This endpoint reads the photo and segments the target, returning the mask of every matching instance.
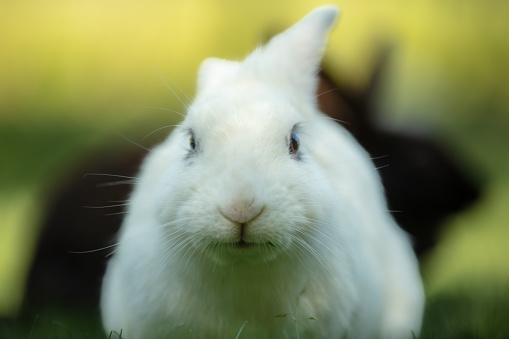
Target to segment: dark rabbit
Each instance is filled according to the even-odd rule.
[[[435,135],[428,135],[415,129],[392,129],[378,123],[376,96],[387,71],[391,50],[388,46],[380,47],[376,64],[369,85],[362,91],[358,92],[347,87],[336,84],[325,72],[320,72],[321,80],[318,92],[320,109],[325,113],[338,120],[345,128],[349,130],[362,146],[370,153],[383,181],[389,206],[400,226],[413,236],[415,252],[420,256],[432,248],[436,243],[439,230],[445,218],[466,208],[480,196],[480,184],[457,164],[458,159],[452,155],[452,151]]]

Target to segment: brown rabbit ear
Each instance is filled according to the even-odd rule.
[[[387,74],[387,70],[389,66],[392,54],[393,56],[394,46],[389,42],[380,42],[375,49],[375,59],[373,68],[370,79],[367,84],[365,88],[358,96],[358,100],[365,102],[369,105],[372,105],[377,93],[380,89],[382,85],[382,80]]]
[[[335,83],[330,77],[325,70],[321,70],[318,76],[318,83],[316,95],[319,110],[335,120],[344,127],[354,134],[357,118],[356,113],[352,108],[350,103],[345,95],[345,89]]]
[[[389,43],[379,43],[375,53],[376,55],[372,73],[370,78],[365,87],[361,89],[349,87],[348,85],[337,83],[327,74],[326,70],[322,70],[319,74],[318,88],[316,93],[320,110],[331,117],[335,119],[347,129],[356,137],[370,133],[374,123],[373,119],[376,112],[374,108],[376,98],[381,87],[383,79],[386,75],[386,71],[389,64],[393,49],[393,45]]]

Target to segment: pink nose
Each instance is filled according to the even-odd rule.
[[[231,203],[224,206],[219,207],[219,210],[224,217],[234,222],[242,224],[246,223],[254,219],[263,212],[264,207],[263,203],[260,202],[254,198],[250,200],[236,200]]]

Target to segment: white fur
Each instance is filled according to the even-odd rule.
[[[338,13],[336,7],[326,6],[317,9],[241,62],[210,59],[204,62],[200,71],[197,97],[181,126],[161,145],[151,152],[144,163],[120,235],[118,247],[105,274],[101,305],[105,330],[121,332],[128,338],[174,337],[209,338],[234,338],[246,320],[241,338],[371,338],[410,338],[420,330],[424,299],[418,264],[407,238],[388,213],[381,182],[367,154],[346,131],[318,111],[315,104],[316,74],[326,43],[327,34]],[[292,132],[300,138],[300,149],[296,155],[288,151]],[[246,249],[236,245],[241,238],[252,245]],[[196,142],[196,151],[191,150],[189,141],[192,134]]]

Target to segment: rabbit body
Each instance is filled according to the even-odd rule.
[[[424,299],[417,261],[407,238],[388,213],[381,183],[368,155],[344,129],[318,111],[315,103],[316,72],[326,41],[326,35],[338,12],[333,6],[318,9],[240,62],[211,59],[205,61],[200,70],[197,96],[181,126],[177,127],[166,141],[150,152],[142,167],[119,237],[118,246],[104,277],[101,305],[105,331],[117,331],[127,338],[234,338],[240,330],[242,338],[410,338],[420,330]]]

